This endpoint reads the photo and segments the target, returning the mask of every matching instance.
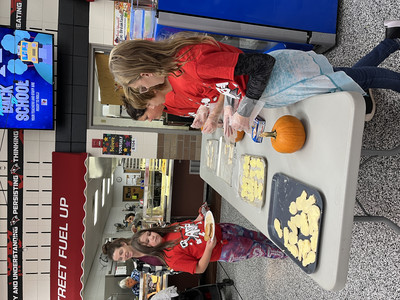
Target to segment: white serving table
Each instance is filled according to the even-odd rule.
[[[208,139],[219,139],[223,134],[223,129],[218,129],[214,134],[203,134],[202,142],[200,176],[206,182],[250,221],[259,230],[269,237],[267,226],[272,176],[276,173],[281,172],[319,190],[324,202],[324,209],[321,227],[318,264],[315,272],[308,275],[324,289],[329,290],[339,290],[343,288],[347,278],[350,250],[355,200],[365,113],[365,104],[361,95],[357,93],[340,92],[338,93],[315,96],[286,107],[270,109],[263,109],[260,114],[266,121],[266,131],[271,129],[276,120],[280,117],[287,114],[294,115],[302,121],[306,131],[306,143],[301,150],[292,154],[282,154],[275,151],[272,147],[269,139],[264,138],[263,143],[255,143],[247,133],[242,141],[236,143],[236,161],[233,169],[232,186],[228,184],[206,165],[206,144]],[[239,168],[239,159],[242,154],[248,154],[264,156],[268,162],[267,171],[265,201],[262,208],[255,207],[241,200],[237,192]]]

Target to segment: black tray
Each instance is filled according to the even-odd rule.
[[[297,180],[289,177],[281,173],[275,173],[272,180],[268,224],[268,230],[271,240],[283,251],[304,271],[308,274],[313,273],[315,270],[318,262],[319,250],[319,242],[321,234],[321,228],[323,213],[323,203],[321,195],[316,189]],[[314,195],[316,202],[315,204],[320,208],[321,214],[318,222],[319,230],[316,252],[316,258],[315,262],[304,267],[301,262],[290,253],[284,245],[283,238],[280,238],[276,232],[274,226],[274,219],[277,218],[280,220],[282,229],[287,226],[287,222],[292,215],[289,211],[289,206],[292,201],[295,201],[298,196],[300,196],[303,190],[307,192],[307,197]],[[308,238],[301,234],[299,229],[299,238]]]

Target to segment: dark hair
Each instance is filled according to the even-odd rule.
[[[148,91],[144,93],[140,93],[134,89],[128,86],[123,86],[124,95],[122,99],[122,101],[128,111],[129,107],[130,106],[136,109],[141,109],[146,110],[148,103],[148,101],[156,97],[156,91],[162,91],[166,88],[167,84],[167,79],[164,83],[156,85],[157,86],[150,87]]]
[[[128,114],[132,119],[137,121],[141,117],[143,116],[146,111],[146,108],[142,109],[138,109],[133,107],[129,100],[126,96],[122,96],[122,101],[125,108]]]
[[[170,250],[180,242],[178,240],[163,242],[155,247],[147,246],[142,244],[139,239],[142,235],[148,232],[154,232],[159,234],[163,237],[168,233],[175,232],[180,230],[180,224],[175,224],[177,225],[173,225],[166,227],[155,227],[141,230],[134,234],[131,240],[131,244],[133,248],[146,255],[156,257],[160,259],[163,263],[167,265],[165,261],[165,257],[168,257],[165,252]]]
[[[119,238],[112,241],[113,242],[107,241],[104,245],[103,243],[102,250],[103,254],[107,255],[110,259],[113,259],[113,255],[115,250],[118,248],[123,246],[123,243],[128,244],[130,243],[130,240],[125,238]]]
[[[123,220],[127,221],[128,218],[132,216],[134,217],[135,215],[135,213],[129,213],[125,215],[125,219]]]

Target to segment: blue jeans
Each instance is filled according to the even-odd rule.
[[[370,88],[390,89],[395,91],[400,92],[400,73],[386,69],[377,67],[382,62],[392,53],[400,49],[400,39],[385,39],[369,53],[358,61],[352,68],[344,67],[334,67],[334,71],[343,71],[357,83],[362,88],[366,91]]]

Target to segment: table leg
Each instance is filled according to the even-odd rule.
[[[364,156],[389,156],[396,155],[400,153],[400,146],[398,146],[395,148],[387,150],[383,150],[363,149],[361,151],[361,155]]]
[[[384,217],[380,216],[354,216],[354,221],[357,222],[383,222],[387,224],[390,227],[398,234],[400,234],[400,227],[396,224],[390,220]]]

